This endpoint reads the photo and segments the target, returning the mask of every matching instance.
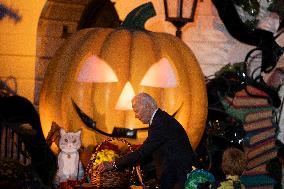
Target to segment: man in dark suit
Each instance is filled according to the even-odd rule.
[[[104,162],[98,166],[97,170],[101,172],[116,169],[120,170],[138,163],[145,158],[152,156],[156,170],[156,176],[161,189],[183,189],[187,174],[192,170],[193,152],[192,148],[185,130],[179,122],[167,113],[158,108],[154,99],[148,93],[140,93],[132,99],[132,107],[136,117],[143,123],[149,125],[148,137],[140,147],[139,149],[124,156],[113,162]]]

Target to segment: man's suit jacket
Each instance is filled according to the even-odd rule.
[[[149,127],[148,136],[147,138],[137,151],[128,154],[120,158],[116,162],[118,169],[122,169],[127,167],[132,166],[139,162],[145,158],[152,156],[156,170],[156,176],[160,184],[160,189],[173,188],[184,188],[184,184],[186,180],[186,174],[191,171],[192,161],[193,155],[193,151],[191,146],[187,135],[184,129],[181,124],[167,113],[159,109],[158,109],[153,119],[152,123]]]

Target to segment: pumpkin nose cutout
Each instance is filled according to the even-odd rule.
[[[115,109],[120,110],[132,110],[132,105],[131,101],[132,99],[135,95],[134,90],[131,84],[129,83],[131,82],[127,82],[124,87],[120,95],[117,103],[115,107]]]

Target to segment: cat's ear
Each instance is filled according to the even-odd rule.
[[[60,135],[63,135],[67,133],[65,131],[64,128],[61,128],[60,131]]]
[[[76,135],[80,136],[81,134],[81,129],[75,133]]]

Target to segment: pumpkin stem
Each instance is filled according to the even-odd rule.
[[[121,25],[121,27],[129,29],[134,29],[145,30],[145,28],[144,26],[146,21],[150,18],[156,15],[155,9],[154,8],[152,2],[148,2],[148,3],[143,4],[140,6],[131,11],[127,16]]]

